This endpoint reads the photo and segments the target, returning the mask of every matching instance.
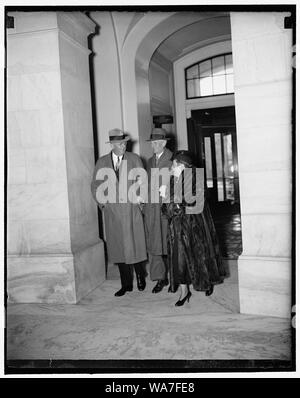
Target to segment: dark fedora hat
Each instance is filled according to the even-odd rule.
[[[109,141],[105,143],[118,143],[122,142],[127,141],[130,139],[129,136],[125,135],[123,131],[121,129],[115,128],[109,131]]]
[[[161,128],[153,128],[152,131],[150,138],[151,139],[145,140],[148,141],[165,140],[169,140],[171,138],[166,137],[167,133],[165,129]]]

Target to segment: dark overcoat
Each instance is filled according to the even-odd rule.
[[[103,213],[104,217],[105,230],[108,258],[113,263],[123,263],[132,264],[146,260],[147,256],[143,217],[139,204],[128,201],[118,198],[119,186],[119,181],[115,177],[115,183],[113,188],[116,189],[117,203],[109,203],[103,204],[98,202],[97,195],[97,189],[102,182],[103,184],[103,179],[97,178],[97,173],[103,168],[108,168],[114,172],[111,152],[99,158],[96,164],[91,185],[92,195],[99,205]],[[124,173],[126,179],[127,177],[128,191],[134,181],[128,180],[128,173],[134,168],[144,168],[139,156],[133,153],[125,152],[121,165],[119,174]],[[127,173],[126,171],[124,159],[127,161]]]
[[[159,159],[157,166],[155,163],[156,156],[155,154],[148,160],[147,165],[147,170],[149,187],[148,194],[148,203],[144,206],[145,227],[147,247],[148,253],[155,255],[167,255],[167,243],[168,221],[166,216],[162,215],[161,210],[161,197],[160,199],[160,203],[151,203],[151,169],[156,167],[159,169],[166,168],[170,168],[172,164],[172,160],[171,160],[173,153],[169,149],[165,148],[164,152]]]

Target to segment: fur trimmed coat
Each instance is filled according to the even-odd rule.
[[[224,279],[227,275],[222,260],[215,228],[208,204],[205,200],[204,195],[204,186],[201,193],[202,201],[200,212],[193,214],[187,214],[185,210],[195,204],[185,200],[185,189],[196,194],[195,168],[192,174],[192,178],[184,184],[183,172],[177,181],[172,177],[170,183],[169,193],[167,198],[162,206],[162,212],[168,219],[168,259],[169,265],[171,290],[174,291],[177,284],[192,284],[193,288],[198,291],[206,291],[213,285],[222,283]],[[176,203],[176,195],[179,190],[182,190],[182,203]]]

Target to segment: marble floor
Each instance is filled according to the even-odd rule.
[[[114,297],[114,293],[119,287],[120,282],[116,279],[106,281],[76,305],[22,304],[12,304],[7,306],[7,360],[14,360],[57,360],[61,359],[76,360],[154,359],[183,360],[276,360],[290,361],[291,357],[291,341],[290,320],[280,318],[239,314],[236,274],[232,271],[232,276],[221,285],[217,286],[213,295],[207,298],[204,293],[192,291],[191,301],[183,307],[174,307],[178,294],[168,293],[166,288],[158,294],[150,293],[155,282],[148,282],[145,292],[133,291],[120,298]]]

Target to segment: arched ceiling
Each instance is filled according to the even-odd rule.
[[[159,46],[153,56],[153,61],[157,57],[162,57],[171,62],[177,61],[177,59],[201,46],[224,39],[224,37],[230,37],[231,32],[229,15],[224,17],[223,15],[207,19],[205,19],[184,27],[174,33],[163,41]]]
[[[149,13],[148,17],[153,19],[153,28],[141,39],[136,55],[136,61],[141,69],[148,70],[150,60],[159,64],[166,69],[170,69],[174,61],[192,51],[203,46],[220,41],[230,39],[231,32],[230,25],[230,16],[228,12],[176,12],[172,13],[165,13],[167,17],[160,22],[155,23],[155,13]],[[143,26],[144,20],[142,17],[135,26]],[[134,26],[130,34],[136,34]],[[145,18],[148,18],[146,12]]]

